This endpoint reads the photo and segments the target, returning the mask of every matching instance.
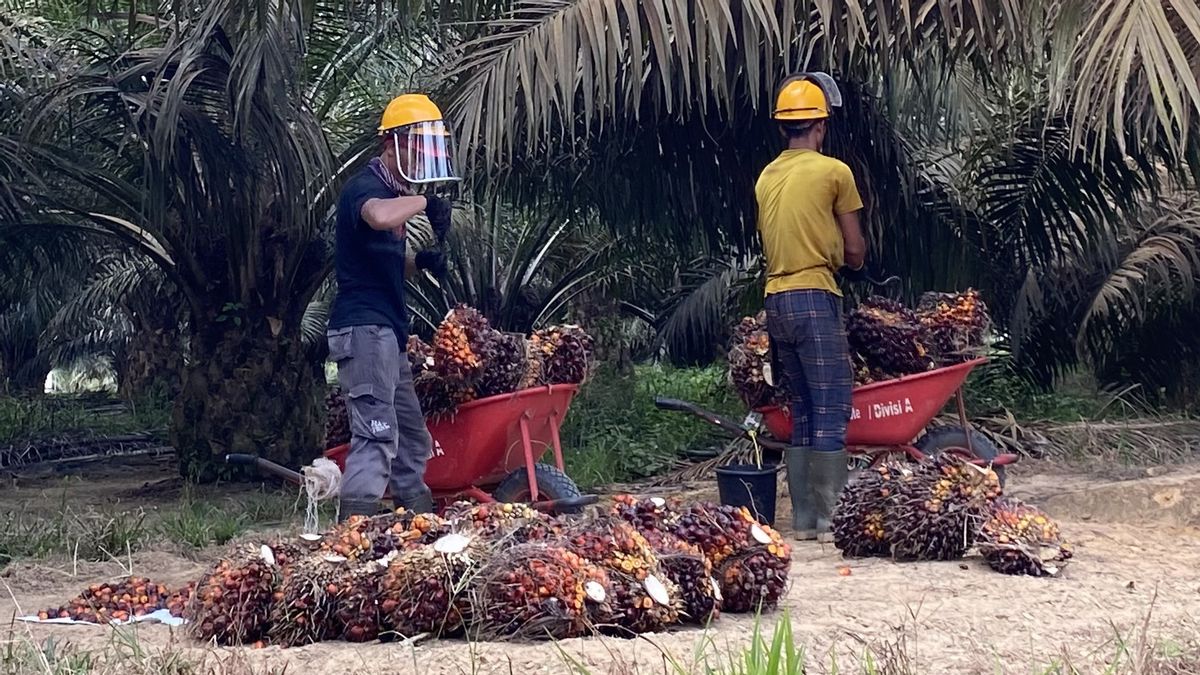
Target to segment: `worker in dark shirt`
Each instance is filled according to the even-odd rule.
[[[337,207],[335,254],[337,292],[330,315],[327,337],[331,359],[337,364],[339,381],[346,400],[351,432],[351,448],[346,461],[340,495],[339,518],[378,513],[384,491],[389,488],[395,506],[422,513],[433,510],[432,494],[422,478],[433,444],[416,396],[406,351],[409,323],[404,290],[405,278],[423,269],[440,276],[446,264],[439,249],[424,250],[411,257],[407,255],[406,226],[413,217],[424,212],[440,242],[450,228],[450,202],[431,194],[417,194],[418,185],[457,179],[449,156],[449,136],[439,109],[427,96],[407,93],[389,102],[378,129],[382,140],[381,153],[347,182],[340,195]]]

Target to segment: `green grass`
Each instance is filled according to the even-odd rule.
[[[26,398],[0,397],[0,445],[32,440],[47,440],[78,435],[114,435],[152,431],[166,429],[170,416],[170,404],[163,396],[151,395],[133,402],[124,402],[108,396],[93,394],[80,396],[68,395],[50,395]]]
[[[654,407],[654,397],[658,395],[686,400],[716,411],[741,417],[745,412],[725,381],[723,366],[684,369],[644,365],[636,367],[632,376],[621,376],[610,370],[603,370],[583,387],[579,396],[573,403],[562,430],[562,440],[568,473],[583,487],[634,480],[661,473],[686,451],[713,446],[717,441],[708,425],[685,414],[661,411]]]
[[[68,502],[69,489],[64,491],[55,508],[42,508],[37,511],[19,510],[0,513],[0,568],[14,560],[56,558],[99,562],[119,559],[131,553],[157,547],[192,550],[224,544],[252,530],[286,525],[302,518],[303,504],[291,493],[267,491],[255,492],[217,500],[198,498],[187,489],[179,502],[156,508],[110,506],[77,509]]]

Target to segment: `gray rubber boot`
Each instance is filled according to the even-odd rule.
[[[371,499],[340,499],[339,504],[338,517],[337,522],[341,523],[347,520],[354,515],[375,516],[381,511],[380,501]]]
[[[840,450],[831,452],[825,451],[814,451],[810,453],[810,473],[813,489],[816,517],[817,540],[824,542],[832,541],[831,516],[837,504],[841,492],[848,480],[849,471],[846,453]]]
[[[802,541],[815,539],[817,522],[810,475],[810,463],[811,449],[804,447],[788,447],[785,451],[785,458],[789,491],[792,509],[792,525],[795,538]]]

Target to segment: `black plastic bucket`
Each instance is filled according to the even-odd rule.
[[[716,468],[720,504],[738,507],[745,506],[762,524],[773,525],[775,519],[777,494],[776,465],[764,463],[761,469],[754,464],[732,464]]]

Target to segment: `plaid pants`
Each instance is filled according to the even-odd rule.
[[[805,289],[788,291],[768,295],[765,301],[767,324],[772,346],[784,371],[791,396],[791,407],[793,426],[792,445],[822,451],[839,451],[844,449],[846,428],[851,414],[851,395],[853,376],[839,297],[826,291]]]

